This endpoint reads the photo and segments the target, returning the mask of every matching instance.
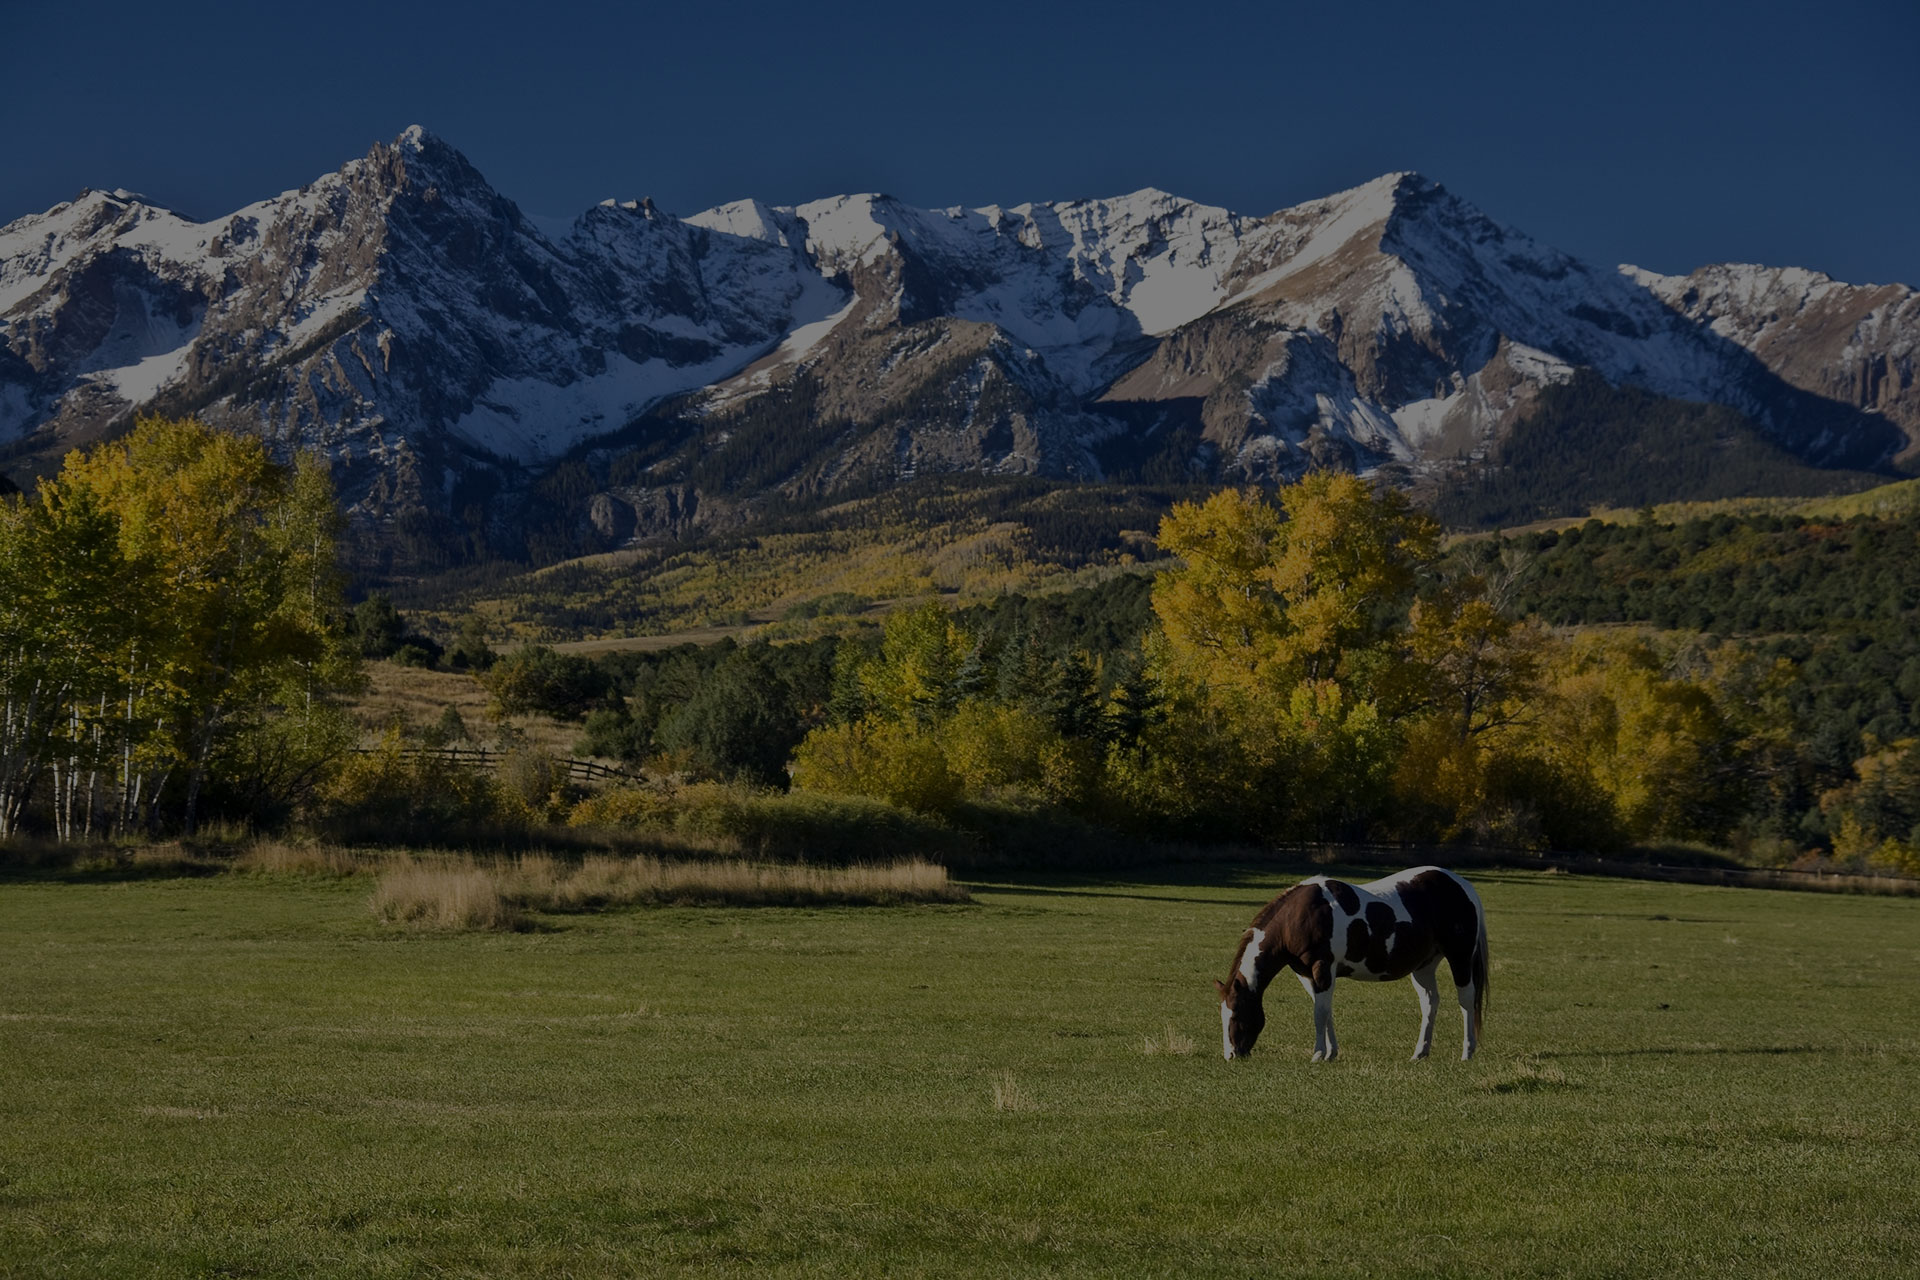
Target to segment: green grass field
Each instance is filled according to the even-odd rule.
[[[367,879],[0,880],[0,1275],[620,1275],[641,1273],[1287,1275],[1887,1275],[1920,1273],[1920,905],[1914,901],[1659,885],[1526,873],[1479,873],[1496,965],[1483,1055],[1463,1065],[1450,991],[1432,1061],[1408,1062],[1417,1020],[1411,988],[1343,984],[1336,1004],[1342,1059],[1310,1066],[1308,1005],[1297,987],[1274,987],[1267,1035],[1251,1060],[1223,1064],[1211,986],[1251,913],[1293,875],[1212,869],[1108,880],[1049,878],[978,885],[973,905],[869,909],[658,909],[558,918],[536,933],[424,935],[374,921]]]

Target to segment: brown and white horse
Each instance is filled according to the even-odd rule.
[[[1463,1061],[1475,1053],[1488,983],[1488,957],[1484,908],[1470,883],[1446,869],[1429,866],[1410,869],[1361,886],[1317,876],[1288,889],[1265,907],[1242,936],[1228,982],[1214,982],[1220,994],[1224,1057],[1229,1060],[1249,1054],[1265,1023],[1263,996],[1268,984],[1283,971],[1294,971],[1312,998],[1315,1033],[1314,1061],[1332,1060],[1338,1052],[1332,1021],[1332,991],[1337,978],[1384,982],[1410,977],[1420,998],[1421,1024],[1413,1058],[1425,1058],[1431,1046],[1438,1000],[1437,973],[1443,958],[1450,968],[1465,1019]]]

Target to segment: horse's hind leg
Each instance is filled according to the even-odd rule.
[[[1472,1059],[1477,1048],[1476,985],[1471,977],[1472,971],[1470,965],[1463,963],[1450,963],[1454,978],[1459,1002],[1463,1014],[1464,1030],[1462,1061]]]
[[[1419,1001],[1421,1019],[1418,1037],[1413,1055],[1414,1060],[1427,1058],[1431,1047],[1437,1012],[1438,988],[1436,977],[1439,963],[1437,957],[1433,962],[1411,974],[1410,979],[1415,987]]]

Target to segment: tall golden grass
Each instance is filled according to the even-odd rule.
[[[370,868],[364,859],[352,851],[335,846],[314,844],[296,844],[273,840],[260,840],[245,849],[233,860],[233,870],[240,873],[276,875],[350,876]]]
[[[588,856],[576,862],[541,854],[479,862],[470,856],[388,860],[379,876],[370,906],[381,919],[426,928],[458,930],[524,928],[524,911],[572,912],[631,905],[885,905],[966,901],[967,891],[950,880],[944,867],[922,861],[843,867],[756,864],[738,860],[680,862],[645,856]]]
[[[517,907],[503,896],[496,871],[470,861],[436,864],[415,862],[408,859],[381,874],[371,899],[372,910],[383,919],[429,928],[451,930],[511,929],[524,921]]]
[[[504,890],[513,900],[535,909],[566,911],[627,904],[860,904],[883,905],[913,902],[965,901],[967,891],[950,880],[944,867],[915,859],[891,864],[832,867],[757,864],[743,861],[669,861],[647,856],[621,857],[589,856],[574,864],[538,854],[521,857],[501,871]]]

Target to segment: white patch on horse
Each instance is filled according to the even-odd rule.
[[[1256,927],[1249,930],[1251,937],[1243,948],[1238,969],[1240,974],[1249,987],[1257,991],[1259,987],[1258,976],[1258,961],[1265,934],[1262,929]]]
[[[1232,1012],[1226,1001],[1221,1002],[1221,1015],[1223,1039],[1223,1057],[1230,1062],[1235,1057],[1230,1034],[1230,1025]]]

